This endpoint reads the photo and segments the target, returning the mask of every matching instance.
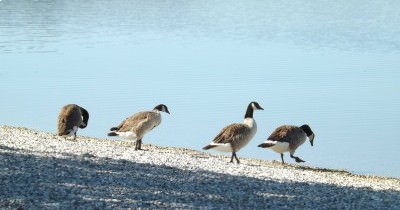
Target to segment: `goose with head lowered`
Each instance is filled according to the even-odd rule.
[[[75,104],[69,104],[64,106],[63,106],[60,112],[59,111],[58,122],[58,136],[68,137],[69,136],[74,136],[74,140],[76,139],[76,135],[78,128],[82,129],[87,127],[89,118],[89,114],[87,110]]]
[[[135,150],[141,150],[142,140],[145,134],[152,130],[154,128],[161,124],[161,112],[165,112],[170,114],[166,105],[161,104],[154,107],[153,111],[147,111],[139,112],[127,118],[116,127],[112,127],[108,136],[120,136],[120,137],[132,140],[136,140],[135,146]]]
[[[223,152],[232,152],[232,154],[230,162],[232,163],[234,158],[236,159],[237,163],[241,163],[235,153],[245,146],[253,137],[256,134],[257,128],[256,122],[253,117],[253,110],[264,110],[258,103],[253,101],[248,105],[244,119],[243,123],[234,123],[227,126],[223,128],[215,138],[207,146],[203,147],[204,150],[213,149]]]
[[[265,148],[269,148],[276,152],[281,154],[282,165],[284,164],[283,153],[289,151],[291,158],[295,159],[295,161],[299,163],[304,161],[298,157],[294,156],[296,149],[303,144],[308,137],[312,147],[315,136],[309,125],[305,124],[299,127],[291,125],[284,125],[277,128],[273,132],[267,139],[264,143],[258,145],[258,147]]]

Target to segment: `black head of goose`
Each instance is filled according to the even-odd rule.
[[[135,150],[141,150],[142,139],[144,135],[156,127],[161,123],[161,116],[160,112],[165,112],[170,114],[167,106],[163,104],[160,104],[154,107],[152,111],[147,111],[139,112],[127,118],[123,121],[116,127],[113,127],[109,130],[112,131],[108,133],[108,136],[120,136],[120,137],[132,140],[136,140],[135,146]]]
[[[291,125],[284,125],[280,126],[273,131],[271,135],[266,139],[268,140],[257,146],[263,148],[269,148],[276,152],[281,154],[281,158],[282,164],[284,164],[283,153],[289,151],[291,159],[292,157],[297,162],[306,162],[298,157],[294,156],[296,149],[304,143],[307,137],[308,137],[312,147],[315,135],[311,129],[309,125],[306,124],[299,127]]]
[[[58,135],[66,137],[74,135],[74,141],[76,138],[76,133],[79,127],[80,128],[82,129],[87,127],[89,118],[89,114],[87,110],[75,104],[70,104],[63,106],[60,111],[58,117]]]
[[[223,152],[232,152],[232,154],[230,162],[233,162],[234,157],[239,164],[240,162],[235,153],[245,146],[253,137],[256,133],[257,127],[256,123],[253,117],[254,110],[264,110],[257,102],[254,101],[249,103],[247,107],[243,123],[234,123],[227,126],[222,129],[217,136],[213,139],[211,143],[202,148],[205,150],[214,149]]]
[[[168,113],[169,115],[170,113],[166,105],[162,104],[157,105],[156,108],[155,106],[153,110],[156,110]]]

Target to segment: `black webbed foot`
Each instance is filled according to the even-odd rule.
[[[295,157],[295,161],[298,163],[305,162],[305,161],[299,158],[300,157]]]
[[[295,160],[297,163],[306,162],[303,160],[298,157],[291,155],[290,156],[291,158],[295,159]]]

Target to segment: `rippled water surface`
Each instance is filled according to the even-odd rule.
[[[303,0],[291,1],[227,1],[223,0],[189,1],[170,0],[162,1],[99,0],[95,1],[61,0],[0,0],[0,124],[29,127],[55,133],[58,110],[66,103],[76,103],[88,109],[91,115],[88,128],[77,132],[81,135],[105,138],[108,129],[135,112],[150,109],[161,102],[167,104],[172,115],[163,115],[163,123],[143,139],[144,143],[183,147],[199,150],[213,139],[222,127],[230,123],[242,121],[247,103],[256,100],[266,109],[255,113],[259,131],[251,142],[239,152],[238,156],[280,161],[279,154],[256,147],[278,126],[284,124],[300,125],[306,123],[312,127],[316,135],[313,148],[307,142],[295,153],[306,161],[306,165],[350,170],[357,173],[400,177],[400,167],[398,163],[400,108],[400,1],[327,1],[311,2]],[[286,155],[286,162],[294,162]]]

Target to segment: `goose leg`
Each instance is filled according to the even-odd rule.
[[[136,140],[135,145],[135,150],[141,150],[141,139],[137,139],[139,140]]]
[[[75,131],[73,140],[76,140],[76,133]]]
[[[283,155],[284,157],[283,153],[281,153],[281,156],[282,164],[286,163],[284,161]]]
[[[290,157],[296,159],[294,160],[298,163],[303,162],[306,162],[298,157],[294,156],[291,154]]]
[[[240,162],[237,156],[236,157],[236,152],[233,152],[233,154],[238,164],[240,163]]]
[[[230,163],[233,163],[233,159],[234,157],[239,165],[240,162],[237,156],[236,157],[236,152],[232,152],[232,154],[231,158]]]
[[[142,139],[139,140],[139,145],[138,150],[142,150],[141,146],[142,144]]]

